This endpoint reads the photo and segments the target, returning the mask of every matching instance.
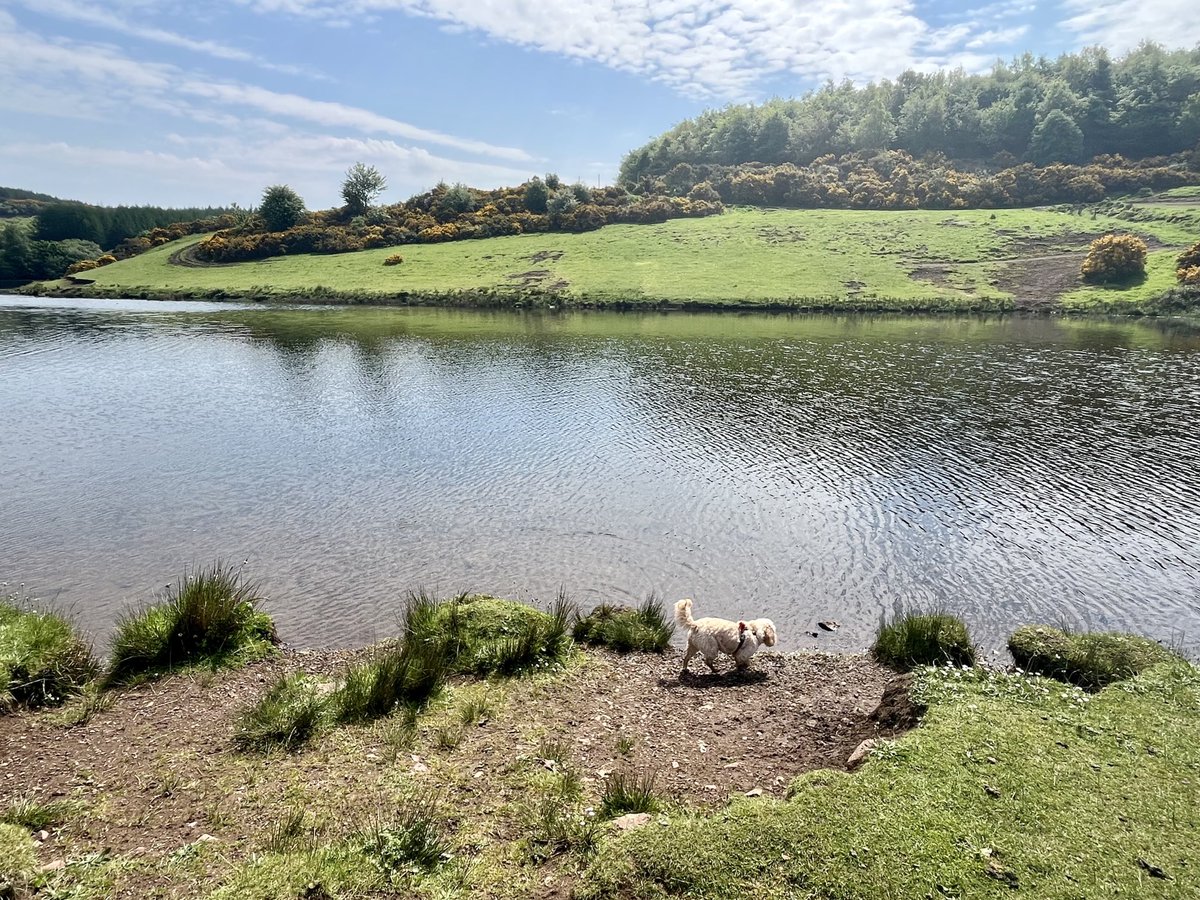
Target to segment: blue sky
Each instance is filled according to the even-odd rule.
[[[706,107],[801,94],[829,78],[863,82],[915,69],[961,66],[973,72],[1027,50],[1051,55],[1099,42],[1120,53],[1147,37],[1173,47],[1200,43],[1194,0],[1061,0],[1055,3],[880,0],[360,0],[0,0],[0,183],[102,204],[254,205],[268,184],[290,183],[314,210],[336,204],[342,175],[357,160],[377,166],[390,180],[383,201],[395,203],[444,179],[482,187],[516,183],[551,170],[566,179],[610,183],[623,153]]]

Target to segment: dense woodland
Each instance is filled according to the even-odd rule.
[[[848,82],[828,85],[802,98],[712,110],[684,122],[626,156],[621,166],[620,183],[632,187],[644,178],[666,176],[676,165],[809,164],[827,155],[841,156],[859,151],[899,150],[919,158],[932,153],[994,171],[1025,162],[1040,166],[1056,163],[1081,163],[1099,155],[1120,155],[1134,160],[1194,150],[1200,138],[1200,49],[1168,51],[1155,44],[1146,44],[1115,60],[1099,47],[1049,60],[1026,54],[1010,63],[997,62],[989,74],[972,76],[961,71],[922,73],[909,71],[897,78],[857,88]]]

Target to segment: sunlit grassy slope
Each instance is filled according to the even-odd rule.
[[[189,238],[88,274],[101,291],[167,295],[270,294],[285,298],[333,292],[366,296],[515,294],[522,288],[557,291],[565,302],[616,303],[788,304],[837,307],[996,307],[1012,303],[1000,276],[1011,259],[1055,257],[1085,249],[1090,237],[1108,230],[1133,231],[1172,249],[1196,240],[1191,223],[1161,219],[1137,223],[1056,209],[883,212],[843,210],[767,210],[738,208],[709,219],[672,221],[661,225],[616,225],[585,234],[532,235],[382,249],[340,255],[284,257],[243,264],[194,268],[170,264],[171,255],[197,238]],[[1164,251],[1140,292],[1151,294],[1171,286],[1166,259],[1175,251]],[[405,259],[402,265],[384,267],[383,260],[399,250]],[[1077,303],[1094,302],[1083,294]]]

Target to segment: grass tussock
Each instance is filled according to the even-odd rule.
[[[450,857],[450,844],[440,823],[426,811],[435,805],[430,798],[417,797],[407,801],[386,820],[375,824],[368,830],[363,845],[363,852],[389,881],[395,881],[398,877],[431,871]]]
[[[15,597],[0,598],[0,712],[18,705],[33,708],[60,705],[68,698],[80,692],[86,683],[96,675],[98,668],[90,647],[75,631],[64,617],[55,613],[22,608]]]
[[[659,808],[659,801],[655,792],[656,774],[647,772],[640,773],[617,771],[610,774],[605,782],[600,804],[600,812],[603,817],[610,818],[632,813],[653,813]]]
[[[76,810],[76,804],[63,801],[55,801],[41,802],[31,797],[26,797],[14,802],[0,814],[0,823],[19,826],[33,832],[58,826],[66,822]]]
[[[881,623],[871,651],[878,661],[893,668],[905,671],[924,665],[941,665],[974,666],[976,658],[976,651],[966,626],[960,619],[947,613],[899,612],[892,618]]]
[[[291,750],[297,749],[306,743],[320,727],[325,711],[325,700],[312,680],[299,673],[280,677],[258,701],[244,709],[236,719],[234,740],[239,749],[251,751],[265,751],[275,747]]]
[[[1145,637],[1120,633],[1071,633],[1065,630],[1048,626],[1022,626],[1008,639],[1008,648],[1018,666],[1025,671],[1043,675],[1091,689],[1098,688],[1133,677],[1155,665],[1178,658],[1174,652]]]
[[[563,662],[573,646],[566,629],[572,610],[563,596],[546,613],[525,605],[483,596],[461,596],[441,603],[422,591],[408,596],[404,609],[401,637],[378,647],[368,659],[347,669],[339,687],[323,696],[314,683],[299,676],[282,677],[263,697],[243,710],[237,720],[235,740],[241,749],[264,751],[276,746],[295,751],[327,724],[368,723],[404,710],[403,718],[388,731],[387,742],[396,754],[412,746],[418,735],[417,716],[442,690],[448,677],[457,673],[481,675],[515,675]],[[469,700],[459,712],[459,722],[437,730],[434,741],[443,749],[453,749],[462,739],[466,728],[491,714],[491,703],[486,695]]]
[[[574,614],[574,608],[566,594],[561,591],[546,612],[527,605],[480,595],[463,595],[439,605],[433,625],[450,635],[454,671],[462,674],[513,676],[559,665],[567,659],[573,646],[569,633],[569,624]]]
[[[546,738],[540,742],[535,755],[538,765],[526,790],[533,798],[523,805],[522,819],[526,836],[523,843],[530,860],[538,865],[563,854],[571,854],[585,860],[593,856],[599,847],[604,825],[591,808],[584,808],[583,780],[578,769],[572,762],[566,747],[558,740]]]
[[[400,705],[419,708],[440,692],[451,667],[458,636],[438,627],[439,604],[425,593],[409,595],[405,606],[401,639],[379,649],[373,657],[349,670],[342,685],[330,698],[333,717],[339,723],[367,722],[388,715]]]
[[[675,628],[672,617],[668,615],[661,600],[652,594],[637,609],[603,603],[596,607],[585,617],[576,618],[573,628],[573,637],[578,642],[608,647],[620,653],[639,652],[652,652],[661,653],[668,647]]]
[[[1101,897],[1178,898],[1200,896],[1200,781],[1195,777],[1200,719],[1200,669],[1174,659],[1094,694],[1046,678],[982,669],[927,668],[918,675],[918,692],[929,709],[920,727],[897,740],[895,752],[875,754],[855,775],[812,772],[795,779],[788,800],[739,801],[710,813],[673,817],[666,827],[640,829],[606,845],[575,891],[577,897],[643,898],[681,896],[707,900],[744,895],[749,884],[756,898],[815,897],[1032,897],[1055,900]]]
[[[257,585],[247,579],[242,569],[217,563],[213,566],[192,571],[167,590],[161,602],[127,616],[120,621],[112,642],[110,666],[105,680],[108,685],[123,683],[135,678],[160,674],[180,666],[204,662],[216,665],[244,662],[269,653],[277,641],[272,620],[258,609],[262,599]]]
[[[402,637],[374,658],[348,672],[343,686],[334,696],[335,719],[341,722],[364,722],[387,715],[399,705],[421,707],[439,692],[450,674],[512,676],[563,663],[572,646],[567,627],[572,611],[568,600],[561,595],[547,613],[519,603],[482,596],[463,595],[440,603],[421,591],[410,595],[405,606]]]

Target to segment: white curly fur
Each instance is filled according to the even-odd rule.
[[[679,625],[688,630],[688,641],[683,663],[683,671],[687,673],[689,661],[698,653],[703,656],[710,669],[715,670],[715,664],[718,653],[723,652],[734,658],[737,669],[745,669],[754,653],[762,646],[770,647],[775,645],[777,637],[774,622],[765,618],[739,622],[712,617],[692,619],[692,599],[682,599],[675,604],[675,617]]]

